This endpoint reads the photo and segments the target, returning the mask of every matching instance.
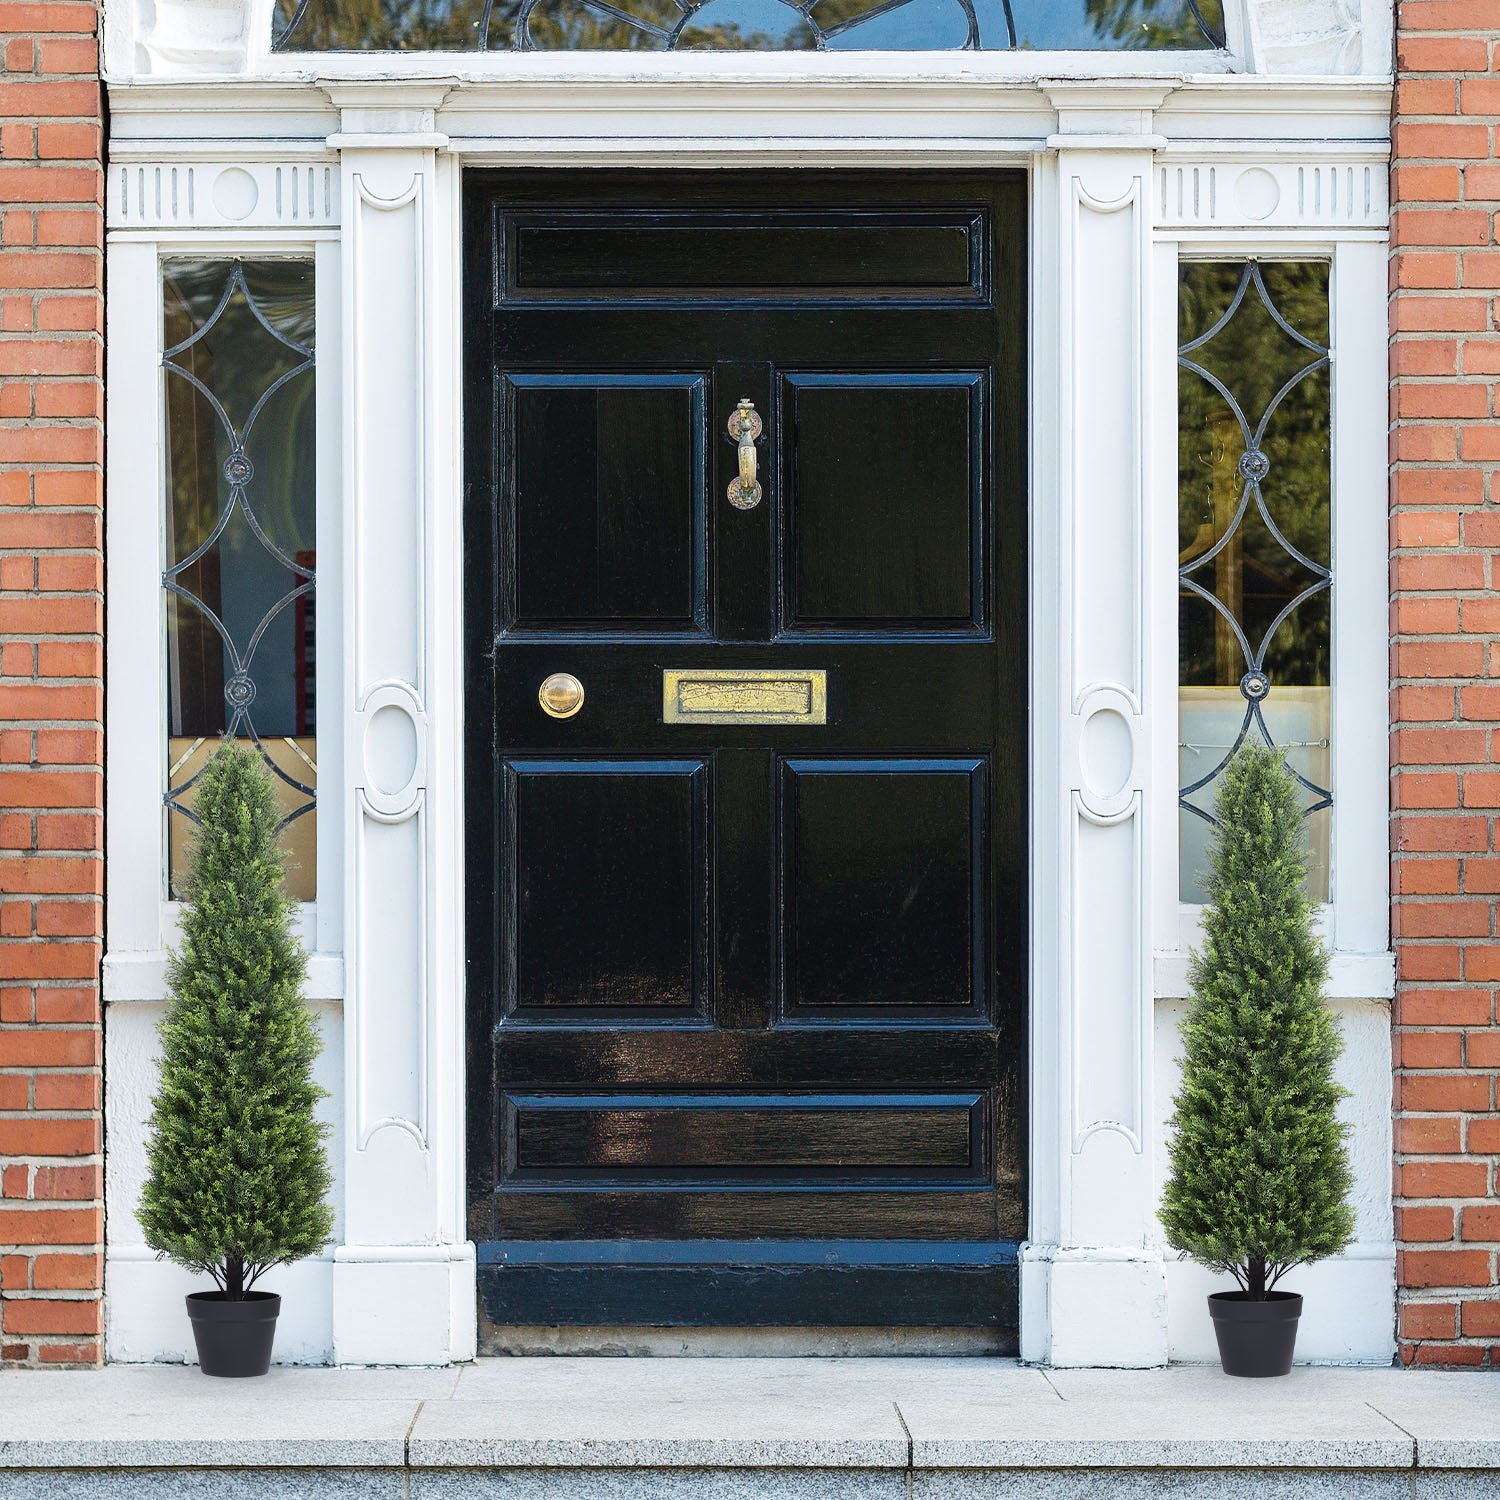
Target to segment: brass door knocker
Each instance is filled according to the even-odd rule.
[[[762,433],[763,423],[749,398],[741,398],[728,420],[727,427],[730,438],[737,441],[739,474],[729,485],[727,493],[731,505],[740,510],[751,510],[761,502],[763,492],[757,479],[757,458],[755,443]]]

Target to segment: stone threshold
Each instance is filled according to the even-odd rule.
[[[0,1496],[29,1500],[232,1500],[708,1500],[1142,1500],[1253,1496],[1255,1500],[1467,1500],[1500,1495],[1500,1373],[1301,1367],[1283,1381],[1234,1381],[1215,1369],[1181,1366],[1152,1371],[1036,1370],[989,1358],[537,1358],[494,1359],[438,1370],[278,1368],[261,1381],[214,1381],[187,1367],[116,1366],[91,1372],[0,1372]]]

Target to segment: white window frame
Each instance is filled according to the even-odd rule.
[[[1389,951],[1387,612],[1386,452],[1371,436],[1386,431],[1386,335],[1383,323],[1369,315],[1386,294],[1387,256],[1384,235],[1353,229],[1336,237],[1290,229],[1276,234],[1203,235],[1189,231],[1158,231],[1156,252],[1157,304],[1165,312],[1155,332],[1157,464],[1161,490],[1156,498],[1158,581],[1153,589],[1158,703],[1175,703],[1178,689],[1177,488],[1177,275],[1181,260],[1317,260],[1329,263],[1329,336],[1331,355],[1331,555],[1332,559],[1330,897],[1317,916],[1332,958],[1327,994],[1336,999],[1384,999],[1394,995],[1394,961]],[[1161,733],[1156,760],[1157,847],[1155,988],[1158,998],[1186,997],[1189,954],[1200,942],[1203,906],[1179,900],[1179,733]]]
[[[106,632],[108,717],[106,874],[108,938],[104,970],[105,1001],[163,999],[168,950],[176,944],[182,907],[167,894],[167,769],[166,595],[161,582],[166,543],[167,465],[163,355],[163,266],[171,259],[286,258],[309,262],[314,268],[316,307],[316,533],[319,622],[317,665],[319,699],[329,707],[318,720],[317,897],[296,907],[297,929],[310,958],[306,994],[317,1001],[342,999],[342,726],[341,701],[342,579],[339,247],[336,230],[293,235],[239,230],[167,235],[128,231],[113,233],[108,250],[109,305],[107,393],[108,483],[106,514],[108,583]]]

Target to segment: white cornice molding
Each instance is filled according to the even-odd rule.
[[[312,81],[339,113],[344,127],[363,134],[403,134],[435,131],[437,111],[460,82],[452,75],[394,80],[364,79],[355,81],[321,75]]]
[[[1231,79],[1195,79],[1170,95],[1157,114],[1156,127],[1174,141],[1280,140],[1297,149],[1317,140],[1360,141],[1376,143],[1388,150],[1393,86],[1389,78],[1338,79],[1323,77],[1279,78],[1239,76]]]
[[[1159,78],[1125,80],[1060,80],[1049,78],[1040,80],[1038,86],[1057,115],[1056,130],[1047,138],[1046,147],[1056,150],[1135,151],[1160,149],[1167,139],[1153,132],[1153,115],[1182,82]]]
[[[1104,78],[1078,79],[1045,76],[1037,79],[1037,86],[1059,113],[1059,130],[1067,131],[1072,115],[1081,117],[1087,129],[1093,130],[1100,114],[1119,119],[1123,128],[1149,130],[1150,115],[1174,92],[1189,81],[1184,75],[1157,75],[1127,79]]]
[[[430,74],[410,79],[381,79],[363,78],[353,81],[321,73],[314,81],[339,111],[360,110],[370,112],[423,110],[435,111],[458,85],[459,79],[449,70],[439,75]]]
[[[1073,91],[1101,96],[1113,90],[1167,90],[1162,107],[1170,112],[1211,107],[1252,113],[1286,109],[1288,100],[1314,105],[1318,113],[1366,113],[1375,101],[1390,102],[1391,76],[1344,78],[1313,74],[1296,76],[1179,72],[1159,68],[1127,77],[1098,68],[1099,53],[1092,76],[1064,76],[1053,66],[1063,54],[1047,54],[1048,70],[1001,68],[995,62],[1026,54],[728,54],[738,61],[709,70],[697,64],[711,54],[649,54],[649,67],[635,54],[575,54],[486,54],[501,67],[478,76],[460,66],[461,56],[426,54],[412,70],[344,78],[331,69],[337,55],[321,56],[317,70],[256,79],[240,76],[106,79],[113,108],[128,113],[169,104],[181,110],[197,100],[210,109],[225,101],[239,111],[278,112],[314,106],[329,109],[329,92],[337,90],[342,100],[391,99],[404,89],[416,97],[442,96],[448,109],[503,93],[554,92],[558,89],[695,92],[802,91],[815,84],[836,89],[975,89],[998,96]],[[586,59],[572,68],[559,67],[558,58]],[[634,62],[632,67],[602,67],[599,62]],[[775,69],[750,65],[775,62]]]
[[[1177,108],[1189,101],[1197,103],[1214,102],[1233,108],[1269,107],[1269,101],[1291,98],[1316,101],[1320,109],[1365,109],[1371,100],[1384,98],[1388,103],[1393,83],[1389,75],[1366,77],[1337,77],[1312,73],[1293,76],[1274,76],[1240,73],[1226,77],[1193,76],[1175,91],[1167,108]]]
[[[1329,152],[1376,160],[1388,150],[1390,86],[1381,80],[1174,78],[1024,81],[908,71],[807,83],[784,78],[755,82],[702,78],[459,82],[452,77],[313,82],[179,81],[111,88],[111,161],[154,164],[211,158],[284,161],[326,154],[330,135],[336,145],[444,144],[471,160],[647,160],[667,152],[702,151],[708,158],[761,153],[779,160],[830,158],[908,161],[963,155],[982,161],[1021,160],[1061,135],[1072,149],[1095,143],[1157,149],[1167,158],[1238,151],[1288,160]]]
[[[340,128],[326,139],[329,149],[342,152],[357,150],[441,150],[449,145],[449,137],[437,127],[438,109],[458,82],[452,78],[401,83],[368,81],[357,82],[318,80],[318,85],[340,113]]]

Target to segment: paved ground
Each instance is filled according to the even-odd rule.
[[[433,1371],[277,1369],[260,1381],[219,1381],[182,1367],[115,1367],[95,1372],[0,1372],[0,1496],[6,1500],[145,1496],[293,1500],[296,1496],[631,1500],[635,1496],[729,1500],[755,1496],[858,1500],[994,1500],[1023,1495],[1059,1500],[1217,1496],[1439,1500],[1500,1497],[1500,1373],[1300,1368],[1284,1380],[1235,1381],[1210,1368],[1180,1367],[1148,1372],[1028,1370],[998,1359],[671,1359],[526,1358]]]

